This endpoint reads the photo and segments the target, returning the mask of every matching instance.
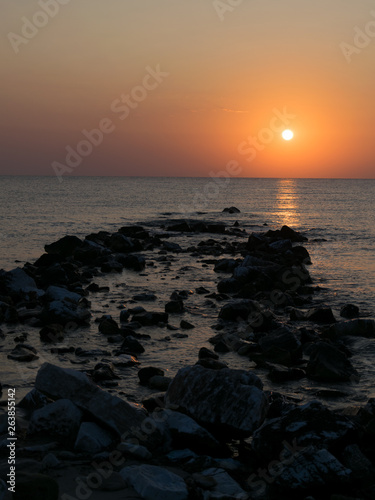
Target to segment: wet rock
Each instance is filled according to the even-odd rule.
[[[226,343],[224,340],[219,340],[215,345],[214,349],[216,353],[217,352],[222,353],[226,353],[230,352],[230,348]]]
[[[265,236],[272,240],[272,241],[289,239],[293,242],[303,242],[308,240],[308,238],[303,236],[302,234],[285,225],[279,230],[270,230],[265,233]]]
[[[230,278],[226,278],[222,280],[218,283],[217,288],[219,293],[235,293],[240,291],[242,287],[243,286],[241,282],[236,279],[232,277]]]
[[[26,273],[23,269],[19,268],[14,269],[4,274],[8,289],[14,293],[22,293],[27,294],[34,293],[38,296],[44,295],[43,291],[38,289],[35,280]]]
[[[172,381],[173,380],[169,377],[162,376],[160,375],[154,375],[149,379],[148,384],[150,388],[159,390],[160,391],[166,391]]]
[[[306,447],[311,445],[319,447],[326,447],[329,451],[331,446],[334,447],[345,443],[349,444],[350,440],[355,440],[356,434],[356,426],[346,417],[332,412],[326,407],[317,401],[313,401],[304,405],[292,409],[283,414],[278,418],[274,418],[266,422],[262,427],[255,431],[253,436],[252,447],[257,454],[266,460],[270,460],[278,457],[284,449],[286,454],[288,450],[294,453],[300,450],[300,447]]]
[[[52,365],[48,363],[44,363],[38,372],[35,383],[35,388],[45,394],[55,399],[60,398],[70,399],[74,403],[81,409],[92,415],[97,421],[102,423],[116,432],[120,435],[134,427],[139,427],[145,417],[145,413],[130,404],[125,400],[112,395],[107,392],[100,389],[84,374],[71,369],[65,369]]]
[[[319,342],[313,346],[313,351],[306,369],[307,376],[315,380],[328,381],[341,381],[358,380],[359,375],[344,353],[332,345],[324,342]]]
[[[306,315],[306,319],[309,321],[313,321],[317,323],[324,323],[322,324],[331,323],[335,323],[336,321],[331,308],[326,306],[324,307],[314,308],[309,310]]]
[[[254,373],[241,370],[224,369],[220,370],[211,370],[198,365],[180,369],[168,389],[166,396],[167,407],[174,408],[179,408],[199,423],[230,431],[231,434],[250,435],[264,420],[268,404],[262,389],[262,384],[260,380]]]
[[[127,336],[124,340],[121,346],[121,352],[128,353],[142,354],[145,350],[144,348],[138,340],[131,336]]]
[[[276,476],[271,488],[278,499],[281,495],[310,494],[318,495],[319,498],[333,487],[337,489],[350,485],[352,473],[351,470],[345,467],[327,450],[310,447],[299,452],[286,460],[286,464],[282,464],[281,473]]]
[[[86,239],[82,242],[84,243],[74,251],[74,259],[82,264],[89,265],[98,265],[101,258],[106,257],[110,254],[110,250],[99,244]]]
[[[287,368],[280,366],[275,365],[271,369],[267,376],[271,381],[276,382],[282,382],[295,380],[299,380],[305,377],[307,373],[303,370],[298,368]]]
[[[235,259],[231,259],[225,258],[226,259],[221,259],[215,264],[214,271],[217,272],[233,272],[236,267],[238,263]]]
[[[56,254],[65,257],[71,256],[77,248],[81,246],[83,242],[77,237],[68,235],[51,244],[48,244],[44,247],[47,254]]]
[[[218,361],[219,357],[216,353],[209,349],[204,347],[203,347],[199,350],[198,357],[199,359],[210,358]]]
[[[27,362],[35,360],[39,358],[37,355],[37,350],[33,347],[29,345],[25,344],[17,344],[15,348],[8,354],[7,358],[16,361],[23,362]]]
[[[182,313],[184,310],[184,305],[182,300],[172,300],[165,305],[165,312],[168,313]]]
[[[127,269],[131,269],[135,271],[141,271],[145,269],[146,263],[145,257],[143,255],[135,254],[130,254],[123,256],[119,257],[119,260],[122,265]]]
[[[199,287],[195,289],[195,292],[200,295],[207,294],[209,293],[209,289],[208,291],[205,287]]]
[[[59,342],[63,341],[64,339],[64,329],[62,325],[58,324],[52,324],[46,326],[41,329],[39,333],[41,341],[48,343]]]
[[[129,466],[122,469],[120,473],[126,482],[133,487],[142,498],[146,500],[187,500],[188,496],[188,492],[187,487],[183,479],[179,476],[161,467],[150,465],[142,465],[138,466]]]
[[[138,322],[143,326],[151,326],[158,325],[158,323],[167,323],[168,321],[168,314],[166,313],[152,312],[145,312],[140,314],[136,314],[132,317],[132,321],[136,321]]]
[[[157,297],[156,296],[154,293],[149,292],[145,292],[145,293],[138,294],[133,296],[132,299],[136,301],[143,301],[141,302],[150,301],[155,301]]]
[[[150,396],[142,401],[142,403],[147,410],[151,413],[152,412],[156,409],[163,409],[165,406],[164,399],[165,393],[163,392],[159,392],[161,393],[155,393]]]
[[[360,313],[359,308],[358,306],[352,304],[348,304],[344,306],[343,306],[340,311],[340,316],[345,318],[350,319],[358,318]]]
[[[51,301],[67,301],[72,302],[76,304],[79,302],[82,297],[78,294],[70,291],[64,288],[55,286],[49,286],[46,291],[46,298]]]
[[[125,226],[121,228],[120,228],[118,232],[125,235],[133,238],[142,239],[146,239],[149,237],[149,233],[142,226],[138,225],[134,225],[132,226]]]
[[[79,347],[75,349],[75,355],[79,357],[84,358],[102,356],[109,356],[110,354],[109,352],[101,349],[84,349]]]
[[[157,375],[160,376],[164,376],[164,371],[158,368],[154,367],[144,367],[146,368],[141,368],[138,372],[138,377],[141,385],[148,385],[149,379]]]
[[[346,321],[339,322],[332,326],[327,330],[323,333],[333,339],[336,338],[347,335],[350,336],[356,336],[368,338],[375,338],[375,321],[372,319],[364,319],[360,318]]]
[[[345,466],[352,470],[354,478],[361,480],[368,479],[372,480],[375,476],[375,467],[370,461],[363,453],[357,444],[353,444],[346,447],[343,453],[343,462]]]
[[[79,452],[87,453],[93,455],[99,453],[107,448],[112,444],[113,440],[112,436],[110,432],[93,422],[82,422],[74,445],[74,449]]]
[[[115,320],[109,317],[105,317],[99,322],[99,326],[98,327],[99,331],[105,335],[117,335],[121,332],[119,327]]]
[[[169,231],[178,232],[192,232],[193,230],[191,226],[186,222],[182,222],[182,223],[173,224],[167,227],[168,232]]]
[[[126,354],[120,354],[118,355],[112,359],[112,362],[115,367],[121,367],[121,368],[125,367],[129,367],[139,365],[139,361],[134,357],[130,355]]]
[[[121,253],[129,253],[138,251],[142,250],[142,246],[138,240],[135,240],[120,233],[113,233],[110,237],[107,243],[108,247],[114,252]]]
[[[222,210],[223,213],[230,213],[228,214],[240,213],[241,211],[237,208],[234,206],[230,206],[232,207],[227,207]]]
[[[92,377],[95,382],[99,382],[105,380],[110,380],[119,379],[120,377],[115,374],[113,365],[111,363],[107,362],[101,362],[96,365],[92,373]]]
[[[228,365],[224,362],[219,361],[211,358],[201,358],[203,359],[199,359],[196,365],[199,365],[209,369],[218,370],[225,368],[228,368]]]
[[[195,326],[189,322],[185,320],[181,320],[180,325],[181,328],[187,330],[189,330],[195,328]]]
[[[163,241],[163,246],[165,250],[172,252],[176,252],[178,253],[182,251],[182,249],[180,245],[176,243],[168,241]]]
[[[28,393],[26,395],[18,404],[19,407],[22,408],[28,412],[33,412],[36,410],[44,407],[53,402],[43,394],[34,388]]]
[[[59,324],[66,324],[70,322],[80,325],[86,325],[89,321],[91,314],[89,310],[85,306],[68,301],[60,301],[54,300],[45,306],[41,315],[41,320],[46,324],[58,323]]]
[[[199,454],[222,454],[223,448],[215,438],[205,429],[198,424],[190,417],[179,412],[168,410],[163,410],[158,415],[165,420],[172,437],[172,445],[174,449],[181,449],[188,448]]]
[[[302,354],[302,345],[296,333],[287,327],[282,327],[263,336],[259,340],[259,344],[264,354],[270,358],[274,358],[275,348],[281,349],[285,351],[290,354],[290,359],[293,360],[298,359]]]
[[[137,445],[132,443],[122,442],[115,448],[122,453],[132,456],[141,460],[150,460],[152,459],[152,455],[150,451],[145,447],[141,445]]]
[[[56,480],[46,475],[35,473],[18,472],[16,476],[16,481],[15,494],[13,494],[13,500],[54,500],[58,500],[59,496],[59,488]]]
[[[82,413],[80,409],[68,399],[61,399],[33,412],[28,429],[28,434],[46,434],[58,439],[63,440],[74,441],[76,437],[82,418]]]
[[[202,472],[202,475],[214,479],[216,483],[214,487],[204,493],[204,500],[225,500],[230,498],[240,500],[244,500],[248,499],[248,495],[238,484],[225,470],[218,468],[210,468]]]

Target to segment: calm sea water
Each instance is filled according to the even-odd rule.
[[[231,179],[216,186],[212,179],[198,178],[154,178],[66,177],[61,184],[53,177],[0,177],[1,186],[0,205],[0,267],[8,270],[16,266],[15,261],[33,261],[43,253],[43,246],[67,234],[82,236],[98,230],[115,230],[126,223],[149,222],[156,219],[181,218],[181,211],[200,212],[198,217],[214,220],[226,220],[221,211],[225,206],[236,205],[242,212],[235,216],[245,228],[266,223],[272,228],[286,224],[307,233],[310,239],[327,239],[325,243],[310,243],[309,249],[314,261],[313,275],[322,282],[342,301],[355,301],[368,312],[374,314],[375,263],[375,180],[257,179]]]
[[[217,185],[212,179],[198,178],[154,178],[66,177],[61,184],[53,177],[0,177],[1,186],[0,205],[0,267],[9,270],[28,261],[33,263],[43,252],[44,244],[52,242],[67,234],[82,236],[101,230],[114,231],[125,224],[134,223],[153,225],[184,217],[183,210],[191,212],[191,218],[232,223],[236,220],[248,231],[256,231],[288,225],[307,234],[309,241],[306,245],[314,262],[310,272],[315,282],[326,289],[320,299],[333,306],[336,315],[342,305],[350,302],[358,305],[364,315],[375,317],[375,203],[374,198],[375,180],[257,179],[232,179]],[[182,341],[160,342],[166,334],[155,330],[142,358],[142,364],[147,363],[164,368],[172,375],[182,366],[196,361],[197,348],[202,346],[212,334],[211,326],[217,317],[218,310],[204,310],[194,295],[190,300],[191,308],[186,319],[200,322],[187,340]],[[116,319],[119,313],[117,305],[130,297],[133,293],[147,289],[157,292],[161,299],[154,307],[163,308],[171,292],[171,286],[177,286],[159,266],[154,273],[147,273],[140,277],[137,273],[127,273],[103,278],[103,284],[110,284],[111,291],[107,296],[93,297],[92,310],[95,317],[110,312]],[[360,386],[352,388],[349,400],[363,402],[374,393],[375,369],[374,364],[375,340],[358,339],[353,342],[353,362],[362,375]],[[32,385],[37,369],[43,361],[57,362],[46,347],[40,344],[38,331],[30,329],[28,341],[37,347],[40,359],[24,367],[6,359],[2,371],[3,382],[12,380],[17,387],[24,387],[25,392]],[[188,254],[181,254],[174,270],[182,276],[179,286],[192,288],[203,285],[213,288],[218,277],[211,271],[211,282],[205,282],[207,275]],[[94,323],[88,331],[66,340],[75,346],[108,348]],[[305,400],[316,385],[312,383],[301,385],[288,385],[290,393]],[[126,380],[126,391],[139,396],[136,373],[132,372]],[[227,359],[232,367],[245,367],[243,358],[228,353]],[[222,208],[236,205],[242,212],[234,215],[222,214]],[[1,348],[4,354],[14,346],[10,336]],[[73,359],[60,357],[59,362],[64,366],[71,366]],[[178,242],[184,247],[189,246],[189,236]],[[191,270],[181,272],[181,265]]]

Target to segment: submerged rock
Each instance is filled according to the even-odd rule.
[[[227,213],[232,214],[237,213],[241,213],[241,212],[237,207],[233,206],[229,207],[227,207],[222,210],[223,213]]]
[[[352,304],[348,304],[344,306],[343,306],[340,311],[340,316],[349,319],[353,319],[359,317],[360,312],[358,306]]]
[[[191,367],[180,369],[170,385],[166,394],[166,406],[174,409],[179,408],[198,422],[206,426],[227,431],[232,435],[249,435],[262,424],[265,418],[268,405],[267,399],[262,390],[262,384],[260,380],[254,373],[241,370],[233,370],[226,368],[219,370],[211,370],[198,365]]]

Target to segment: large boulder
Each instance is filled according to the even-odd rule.
[[[73,254],[76,249],[82,245],[82,241],[78,237],[74,236],[67,235],[55,242],[54,243],[45,245],[45,251],[49,254],[57,254],[63,257],[67,257]]]
[[[46,304],[41,314],[40,318],[46,325],[55,323],[65,325],[70,322],[80,325],[84,325],[89,322],[91,315],[90,311],[83,304],[74,302],[67,300],[54,300]]]
[[[180,409],[198,422],[214,431],[228,431],[230,435],[248,436],[261,425],[265,418],[268,406],[268,401],[262,389],[262,384],[260,380],[253,372],[241,370],[234,370],[227,368],[220,370],[212,370],[199,365],[180,369],[170,385],[166,394],[166,406],[173,409]]]
[[[99,426],[93,422],[83,422],[80,427],[75,443],[74,447],[76,451],[86,453],[93,455],[103,451],[111,445],[113,441],[113,439],[109,431]]]
[[[4,273],[6,283],[9,290],[14,293],[21,293],[28,294],[34,292],[38,297],[44,295],[44,291],[37,288],[35,280],[30,276],[21,268],[16,268],[8,272]]]
[[[313,346],[313,350],[306,370],[307,376],[312,379],[323,381],[341,381],[358,380],[359,376],[357,371],[344,353],[334,346],[325,342],[319,342]]]
[[[311,401],[310,403],[291,409],[279,418],[274,418],[266,422],[254,433],[253,437],[252,446],[254,450],[262,459],[269,460],[273,459],[279,456],[282,451],[295,453],[303,447],[309,446],[326,447],[330,452],[330,447],[341,445],[355,441],[356,435],[356,427],[347,417],[332,412],[318,401]]]
[[[124,468],[119,472],[128,485],[132,486],[141,497],[146,500],[188,500],[188,492],[187,487],[183,479],[179,476],[161,467],[150,465],[141,465],[139,466],[129,466]]]
[[[68,399],[61,399],[33,412],[28,429],[28,434],[46,434],[63,440],[74,441],[76,437],[82,418],[82,411],[72,402]]]
[[[273,359],[275,355],[275,349],[279,350],[281,349],[290,355],[285,357],[291,361],[293,361],[302,355],[302,345],[296,333],[287,327],[282,327],[263,336],[259,340],[259,344],[265,356]]]
[[[136,428],[140,426],[146,415],[144,411],[136,408],[125,400],[112,395],[107,392],[102,390],[97,386],[84,374],[74,370],[61,368],[49,363],[44,363],[38,372],[35,383],[35,388],[53,399],[69,399],[81,409],[91,414],[93,418],[110,428],[120,435],[130,431],[131,427]]]
[[[143,249],[139,241],[131,238],[120,233],[115,233],[108,239],[108,247],[114,252],[125,253],[129,253]]]

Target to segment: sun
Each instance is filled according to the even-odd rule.
[[[282,132],[282,138],[287,141],[293,139],[294,135],[293,131],[287,129]]]

